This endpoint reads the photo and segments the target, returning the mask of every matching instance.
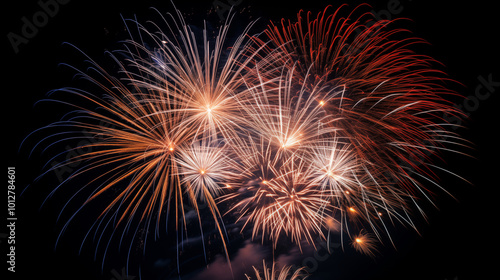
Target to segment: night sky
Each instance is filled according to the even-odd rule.
[[[457,132],[474,144],[474,149],[464,149],[471,157],[444,153],[442,166],[469,180],[472,185],[443,173],[440,182],[456,199],[436,192],[436,208],[425,204],[428,220],[415,217],[419,232],[401,226],[393,229],[395,247],[385,243],[374,258],[357,254],[346,242],[343,249],[334,243],[332,254],[319,260],[310,279],[362,280],[391,279],[446,280],[490,279],[498,276],[498,243],[496,239],[498,218],[497,197],[499,163],[497,131],[499,127],[500,62],[498,48],[498,10],[488,1],[463,2],[402,0],[401,1],[367,1],[375,11],[386,11],[389,3],[397,13],[389,16],[411,19],[405,24],[417,35],[431,44],[418,50],[443,62],[443,70],[462,85],[452,84],[453,89],[465,96],[472,96],[471,102],[464,105],[460,99],[454,100],[470,117]],[[161,13],[174,12],[170,1],[90,1],[72,0],[60,3],[57,11],[40,20],[45,21],[22,43],[14,47],[6,36],[11,32],[21,35],[25,18],[30,19],[42,9],[36,0],[4,3],[3,45],[4,61],[3,82],[5,138],[4,166],[16,166],[16,274],[9,273],[7,279],[26,279],[27,275],[46,279],[88,279],[125,280],[128,244],[118,249],[117,241],[112,245],[102,266],[102,249],[94,256],[95,243],[87,241],[79,255],[81,241],[99,210],[90,209],[68,228],[55,250],[56,239],[79,199],[57,220],[62,207],[73,194],[70,188],[63,188],[42,205],[45,198],[59,182],[54,173],[33,182],[44,170],[44,166],[53,155],[40,148],[29,154],[36,141],[29,140],[19,149],[21,143],[29,133],[58,119],[64,114],[55,104],[37,102],[53,89],[81,84],[73,79],[73,72],[58,64],[64,63],[85,68],[83,56],[65,43],[71,43],[105,68],[114,66],[104,52],[121,48],[120,40],[129,38],[122,19],[136,17],[141,22],[159,17],[149,7],[156,7]],[[295,19],[299,9],[310,10],[315,14],[331,3],[334,8],[345,2],[333,1],[287,1],[219,0],[224,3],[235,2],[236,15],[229,37],[234,36],[251,20],[260,18],[252,30],[256,33],[262,31],[270,20]],[[127,279],[177,279],[175,235],[162,233],[159,239],[148,237],[144,256],[141,244],[133,244]],[[207,252],[204,256],[199,234],[194,227],[186,240],[181,260],[181,279],[191,280],[210,279],[232,280],[214,232],[205,232]],[[272,256],[270,244],[250,241],[250,234],[239,234],[239,226],[228,223],[227,227],[231,241],[229,245],[236,280],[241,279],[244,273],[253,274],[251,267]],[[184,14],[187,22],[200,28],[206,19],[209,26],[216,26],[221,18],[214,10],[212,1],[186,1],[177,1],[176,5]],[[274,257],[281,263],[301,266],[307,258],[314,258],[314,250],[306,246],[301,254],[296,246],[279,244]],[[476,98],[478,85],[492,94],[481,100]],[[2,261],[6,256],[7,242],[2,233]],[[348,1],[353,7],[362,1]],[[21,197],[21,192],[28,184],[28,188]],[[69,184],[79,184],[77,179]],[[323,248],[320,255],[325,257]]]

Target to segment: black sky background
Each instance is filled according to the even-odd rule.
[[[496,133],[500,126],[498,112],[500,87],[493,87],[496,91],[488,98],[479,102],[474,110],[465,111],[471,115],[459,133],[475,144],[475,150],[465,150],[477,159],[445,154],[445,167],[468,179],[474,185],[470,185],[449,176],[443,176],[442,185],[455,196],[457,201],[442,194],[436,199],[440,210],[429,208],[429,221],[419,225],[420,235],[411,230],[397,229],[396,249],[388,245],[381,250],[381,256],[372,259],[357,255],[348,250],[334,253],[329,259],[319,264],[319,268],[309,279],[407,279],[464,280],[498,278],[498,190],[498,138]],[[15,53],[7,38],[9,32],[20,34],[23,17],[31,18],[40,8],[36,1],[22,1],[3,3],[3,72],[4,142],[4,166],[16,166],[17,194],[39,174],[48,156],[36,151],[29,158],[30,146],[19,149],[20,142],[32,131],[58,119],[63,114],[50,104],[33,105],[53,89],[74,85],[72,79],[73,73],[57,64],[66,63],[82,67],[83,57],[62,42],[72,43],[105,67],[110,64],[103,51],[120,48],[119,40],[128,39],[121,16],[128,18],[137,15],[139,21],[146,21],[153,13],[148,7],[154,7],[163,12],[174,12],[169,1],[88,1],[72,0],[66,4],[25,44]],[[445,64],[442,69],[464,86],[454,86],[459,93],[465,96],[474,96],[476,87],[481,84],[479,76],[500,82],[499,36],[498,8],[488,1],[473,1],[467,2],[400,0],[402,10],[397,16],[411,19],[410,27],[414,34],[429,41],[431,45],[421,50]],[[10,272],[7,279],[24,279],[31,273],[37,278],[64,279],[87,279],[120,280],[124,264],[119,257],[110,260],[101,270],[101,259],[94,260],[92,249],[78,256],[81,232],[86,232],[85,225],[74,223],[61,246],[54,250],[54,243],[63,223],[55,220],[70,192],[62,191],[49,200],[43,208],[39,209],[44,198],[53,189],[55,181],[53,177],[34,185],[17,201],[16,254],[16,278]],[[261,18],[253,30],[259,32],[271,20],[283,18],[295,19],[298,9],[320,12],[328,3],[338,7],[344,1],[262,1],[242,0],[234,9],[238,12],[233,27],[236,32],[250,20]],[[203,18],[217,24],[218,16],[213,12],[212,1],[176,1],[177,7],[186,14],[186,21],[200,26]],[[386,9],[389,0],[381,1],[367,1],[376,12]],[[163,260],[158,246],[149,260]],[[2,261],[6,253],[6,240],[2,238]],[[185,270],[194,273],[200,268],[193,265]],[[362,1],[348,1],[353,6]]]

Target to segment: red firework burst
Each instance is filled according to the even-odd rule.
[[[430,182],[439,187],[434,169],[444,170],[431,163],[440,150],[453,150],[445,147],[443,143],[463,145],[463,139],[448,129],[452,124],[446,122],[442,115],[463,116],[446,98],[457,93],[446,87],[448,82],[453,82],[441,71],[434,68],[439,64],[434,58],[416,53],[413,49],[427,42],[414,36],[406,29],[398,28],[396,21],[383,20],[377,21],[372,14],[364,11],[367,5],[360,5],[349,12],[344,4],[335,11],[329,6],[315,16],[309,12],[299,11],[296,21],[282,19],[279,24],[270,23],[263,36],[253,38],[255,45],[250,50],[250,54],[262,49],[259,59],[248,73],[255,81],[273,84],[277,76],[283,75],[283,67],[293,70],[293,84],[305,87],[314,95],[314,89],[343,88],[342,92],[326,102],[317,94],[318,102],[328,115],[332,116],[337,121],[328,123],[333,126],[337,136],[346,141],[358,168],[349,181],[358,187],[343,190],[350,192],[341,202],[336,198],[338,206],[346,220],[368,222],[376,232],[375,221],[382,221],[382,213],[387,213],[389,217],[411,224],[408,214],[419,196],[429,199],[430,190],[423,184]],[[332,187],[340,184],[330,183]]]

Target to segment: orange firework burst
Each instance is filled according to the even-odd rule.
[[[354,236],[352,240],[351,244],[355,249],[357,251],[363,254],[374,257],[376,250],[376,242],[372,236],[364,231],[361,231],[359,234]]]
[[[225,246],[225,233],[214,198],[221,194],[226,185],[236,181],[244,174],[236,161],[230,146],[223,143],[236,135],[235,130],[242,122],[236,97],[243,82],[240,77],[249,57],[243,55],[246,33],[251,25],[230,46],[225,41],[231,18],[219,30],[214,45],[204,29],[201,42],[177,11],[178,19],[173,16],[163,21],[170,33],[163,33],[156,24],[151,30],[134,21],[139,32],[140,41],[129,40],[124,51],[125,59],[110,55],[118,65],[121,79],[115,77],[90,59],[92,69],[96,70],[97,75],[93,76],[78,70],[80,76],[97,86],[97,91],[104,93],[104,98],[81,89],[65,88],[54,92],[75,96],[73,103],[61,102],[75,107],[75,117],[49,125],[47,129],[55,128],[82,129],[94,140],[76,148],[86,152],[55,165],[48,171],[78,164],[82,166],[52,192],[71,180],[99,171],[84,187],[97,186],[82,207],[111,196],[92,228],[97,231],[115,230],[121,225],[128,229],[132,223],[148,230],[153,220],[157,235],[161,220],[173,214],[177,231],[183,228],[187,230],[185,208],[190,205],[198,217],[202,231],[201,215],[198,202],[206,202]],[[64,226],[64,230],[75,217],[76,212]],[[59,141],[70,140],[80,136],[64,138]]]

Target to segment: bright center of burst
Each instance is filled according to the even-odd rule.
[[[339,181],[337,180],[341,179],[341,177],[337,175],[333,174],[335,173],[331,171],[327,171],[327,176],[333,179],[334,180]]]
[[[282,148],[285,149],[286,149],[292,146],[294,143],[292,139],[288,139],[287,141],[282,144]]]
[[[168,146],[168,151],[173,152],[174,150],[174,144],[171,142],[165,145]]]
[[[357,238],[354,240],[358,243],[362,243],[363,242],[362,239],[358,238]]]
[[[204,175],[205,174],[205,170],[200,170],[200,174]]]

